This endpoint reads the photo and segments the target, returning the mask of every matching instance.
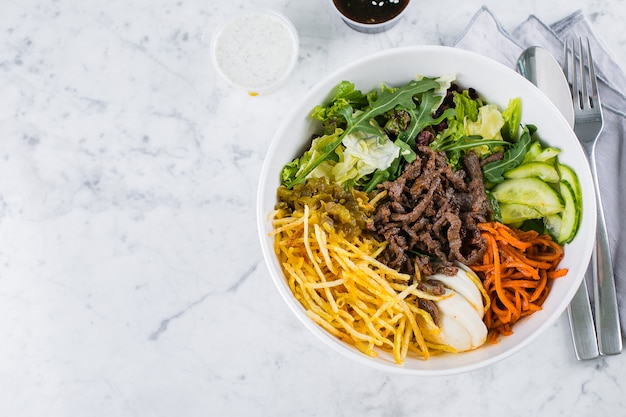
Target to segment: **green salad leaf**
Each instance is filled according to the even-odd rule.
[[[322,154],[325,159],[330,159],[339,160],[339,155],[333,152],[335,148],[335,144],[343,133],[342,129],[337,128],[334,133],[318,137],[313,140],[309,149],[300,157],[285,165],[281,173],[281,180],[283,184],[287,184],[292,183],[301,171],[311,171],[320,165],[321,161],[317,162]]]
[[[525,125],[522,130],[519,141],[506,151],[502,159],[488,163],[483,166],[483,175],[486,181],[493,184],[494,184],[504,181],[503,173],[520,165],[524,160],[524,158],[530,147],[532,136],[536,130],[535,125]]]
[[[340,161],[333,165],[331,171],[323,174],[327,177],[333,179],[340,184],[356,184],[358,180],[373,173],[374,171],[387,169],[391,164],[400,155],[400,149],[390,140],[386,136],[381,138],[363,131],[359,131],[345,137],[342,142],[344,147]],[[312,172],[313,176],[318,176],[316,170]]]
[[[412,146],[415,146],[415,140],[417,136],[422,130],[428,126],[435,125],[441,123],[442,121],[455,115],[455,109],[447,109],[437,118],[433,118],[432,115],[440,103],[440,97],[436,96],[434,91],[427,91],[422,95],[419,107],[408,109],[408,111],[411,116],[411,122],[407,130],[400,133],[398,139]]]
[[[456,111],[457,120],[463,121],[466,118],[472,121],[476,121],[478,117],[479,108],[482,107],[483,103],[480,99],[472,99],[469,94],[469,90],[464,90],[461,92],[455,92],[453,99]]]
[[[429,146],[438,151],[445,151],[449,163],[454,170],[461,168],[463,155],[470,150],[474,150],[480,156],[485,156],[507,144],[503,142],[499,131],[503,123],[500,113],[495,106],[485,105],[480,98],[471,98],[468,90],[453,93],[454,112],[450,112],[446,118],[447,128],[437,134],[436,138]]]
[[[338,125],[345,125],[347,122],[345,118],[346,114],[345,109],[361,108],[365,107],[369,104],[369,100],[368,96],[363,94],[360,90],[355,89],[355,85],[347,81],[342,81],[337,85],[335,95],[331,100],[329,106],[316,106],[311,113],[312,118],[320,121],[324,129],[324,134],[332,134]]]
[[[336,150],[345,137],[360,131],[373,136],[384,137],[384,133],[375,122],[375,118],[394,108],[399,107],[410,110],[416,108],[414,96],[440,87],[439,83],[432,79],[424,78],[419,80],[414,80],[401,87],[392,89],[384,89],[378,94],[365,96],[356,93],[354,89],[343,82],[338,89],[338,95],[325,110],[317,107],[313,110],[314,118],[328,122],[332,118],[345,123],[345,127],[341,133],[337,134],[337,129],[332,134],[323,136],[323,147],[316,143],[315,148],[308,151],[302,157],[295,160],[285,166],[281,175],[284,184],[288,189],[304,181],[312,171],[325,161],[330,159],[337,160],[338,155]],[[362,109],[355,111],[353,106],[355,101],[359,101],[363,96],[369,104]]]
[[[522,102],[520,97],[510,99],[506,109],[502,113],[504,124],[501,130],[502,136],[505,140],[512,142],[517,142],[519,129],[521,123],[522,109]]]
[[[517,141],[517,133],[521,118],[521,99],[517,98],[510,100],[506,110],[502,113],[496,105],[486,104],[479,98],[472,98],[468,90],[464,90],[460,92],[454,91],[453,98],[455,112],[452,117],[447,118],[447,128],[437,134],[435,139],[430,146],[437,151],[445,151],[449,163],[455,170],[461,168],[463,155],[470,151],[474,151],[481,159],[495,152],[503,152]],[[511,140],[514,136],[515,141]]]

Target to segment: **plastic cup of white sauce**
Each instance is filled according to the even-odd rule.
[[[211,54],[214,65],[218,73],[231,84],[245,90],[252,96],[272,92],[285,82],[293,70],[298,60],[299,48],[299,39],[297,31],[291,22],[282,14],[273,10],[259,9],[245,11],[233,17],[221,25],[213,35],[211,45]]]

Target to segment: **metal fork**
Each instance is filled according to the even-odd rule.
[[[582,39],[578,39],[578,65],[576,65],[576,43],[573,39],[570,46],[565,42],[564,52],[565,56],[564,65],[564,71],[570,85],[573,99],[575,119],[574,130],[588,157],[593,178],[598,212],[596,242],[593,252],[591,268],[593,276],[596,326],[599,351],[603,355],[620,353],[622,349],[622,341],[613,270],[607,231],[600,193],[596,167],[595,152],[596,144],[603,127],[603,118],[595,71],[588,38],[584,51]],[[573,317],[575,317],[574,304],[569,307],[572,326],[575,333]],[[586,286],[579,291],[576,297],[583,298]]]

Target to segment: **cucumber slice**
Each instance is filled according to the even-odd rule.
[[[548,147],[543,149],[539,155],[535,156],[533,160],[535,161],[542,162],[554,161],[556,156],[561,152],[559,148]]]
[[[557,168],[560,175],[561,180],[568,182],[572,189],[574,193],[575,198],[578,204],[582,206],[582,190],[576,173],[569,166],[561,164],[557,164]]]
[[[504,173],[503,176],[506,178],[529,178],[534,177],[550,183],[558,183],[560,179],[559,173],[554,166],[543,162],[530,162],[521,165]]]
[[[504,224],[511,225],[517,225],[526,220],[533,219],[538,219],[543,217],[542,213],[530,206],[523,204],[510,203],[510,204],[502,203],[504,204],[500,204],[501,217]]]
[[[562,227],[562,219],[561,214],[555,214],[549,215],[544,217],[543,220],[544,226],[547,232],[552,238],[555,242],[559,243],[560,232]]]
[[[559,183],[560,187],[560,192],[566,205],[561,215],[562,221],[559,236],[557,240],[559,244],[563,244],[571,242],[577,233],[580,224],[581,216],[581,206],[577,203],[574,192],[570,184],[566,181],[562,181]]]
[[[542,146],[539,141],[532,141],[522,163],[523,164],[534,161],[536,156],[540,154],[543,150]]]
[[[508,179],[495,186],[492,192],[499,203],[518,204],[524,204],[529,206],[540,212],[543,216],[563,212],[564,205],[561,197],[557,191],[544,181],[536,178],[521,178],[519,179]]]

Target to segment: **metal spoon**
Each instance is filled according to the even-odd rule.
[[[524,50],[518,59],[517,64],[517,71],[523,76],[534,84],[553,102],[563,115],[572,128],[574,124],[574,116],[573,105],[568,83],[560,66],[553,56],[544,48],[533,46]]]
[[[555,58],[545,49],[538,47],[530,47],[521,54],[516,66],[519,73],[538,87],[555,105],[561,112],[569,124],[573,127],[574,121],[573,106],[569,86],[562,70]],[[585,277],[568,307],[568,314],[576,356],[580,360],[592,359],[598,357],[599,353],[594,322],[590,304],[588,291]],[[585,276],[591,275],[591,265],[587,270]]]

